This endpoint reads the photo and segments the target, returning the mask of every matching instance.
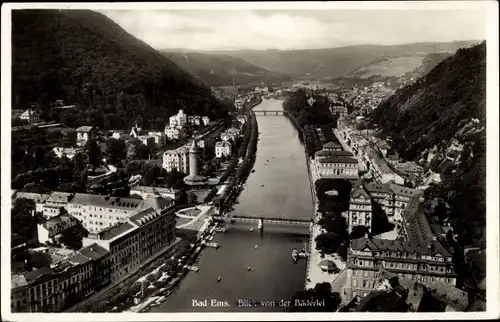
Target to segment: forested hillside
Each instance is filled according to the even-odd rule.
[[[203,114],[214,118],[223,116],[228,109],[211,96],[209,88],[178,67],[164,56],[146,44],[127,33],[113,21],[101,14],[86,10],[14,10],[12,14],[12,68],[13,108],[26,108],[30,102],[38,102],[42,112],[42,119],[60,121],[72,125],[90,124],[110,128],[128,128],[141,114],[142,118],[140,126],[152,128],[164,128],[166,118],[182,107],[189,114]],[[64,99],[66,103],[78,105],[76,111],[58,113],[49,108],[49,103],[56,99]]]
[[[422,54],[436,53],[448,51],[453,52],[459,48],[471,45],[479,41],[455,41],[457,42],[435,43],[415,43],[391,46],[373,45],[360,45],[332,48],[305,50],[251,50],[229,51],[219,51],[218,53],[241,58],[253,64],[267,69],[274,72],[283,73],[291,75],[310,75],[318,77],[339,77],[354,70],[379,59],[401,57]]]
[[[199,78],[209,85],[214,86],[233,85],[233,73],[236,85],[256,84],[265,83],[263,84],[279,83],[289,77],[270,72],[266,69],[256,66],[242,59],[225,55],[220,55],[204,53],[189,52],[183,53],[163,51],[164,55],[179,66],[187,71],[194,76]]]
[[[470,48],[459,49],[454,56],[447,58],[414,84],[401,89],[375,109],[369,117],[369,121],[381,129],[382,134],[392,139],[393,146],[403,158],[420,162],[424,166],[442,174],[443,182],[435,193],[446,200],[452,207],[451,219],[460,233],[465,243],[471,242],[475,244],[484,243],[486,199],[485,193],[486,163],[486,133],[485,129],[486,115],[485,101],[486,97],[486,42]]]

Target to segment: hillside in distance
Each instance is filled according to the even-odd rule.
[[[251,50],[229,51],[217,51],[214,53],[229,55],[243,59],[255,65],[269,70],[274,72],[297,76],[309,75],[317,77],[339,77],[343,75],[382,58],[388,58],[410,56],[421,54],[444,52],[454,52],[459,48],[468,46],[479,42],[477,41],[455,41],[457,42],[435,43],[416,43],[390,46],[372,45],[361,45],[333,48],[306,50]]]
[[[486,189],[485,185],[486,169],[486,42],[469,48],[460,49],[452,56],[441,62],[426,75],[413,84],[399,90],[370,114],[368,120],[373,125],[380,128],[382,135],[392,140],[392,146],[403,158],[420,162],[425,167],[441,174],[443,180],[436,193],[450,204],[453,210],[451,219],[459,231],[465,243],[481,244],[485,242],[485,233]]]
[[[395,77],[408,76],[417,78],[425,75],[433,68],[442,61],[452,55],[452,53],[445,52],[441,53],[421,54],[416,54],[412,56],[406,56],[390,58],[382,58],[361,67],[344,75],[344,77],[349,78],[366,79],[374,76],[387,77]]]
[[[71,126],[88,125],[110,128],[128,128],[138,119],[143,127],[163,129],[167,118],[182,108],[189,114],[207,115],[213,118],[218,118],[227,114],[227,107],[223,105],[211,95],[209,87],[197,80],[145,43],[130,35],[110,19],[99,13],[86,10],[14,10],[12,14],[12,108],[26,108],[30,102],[38,102],[42,112],[41,117],[46,120],[61,121]],[[78,107],[76,111],[58,113],[50,109],[49,103],[57,99],[63,99],[69,104],[74,104]]]
[[[207,84],[213,86],[233,85],[233,74],[235,75],[234,80],[236,85],[280,83],[283,80],[288,80],[287,76],[271,72],[264,68],[256,66],[248,62],[243,59],[226,55],[191,52],[178,52],[162,51],[167,58],[175,63],[180,67],[187,71],[192,75],[199,78]]]

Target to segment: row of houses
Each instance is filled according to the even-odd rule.
[[[22,274],[12,275],[11,280],[12,285],[11,294],[11,309],[15,312],[56,312],[61,311],[89,296],[110,283],[115,283],[138,268],[140,264],[172,243],[175,237],[175,216],[173,205],[165,205],[160,208],[150,207],[127,217],[124,221],[89,235],[82,240],[83,248],[78,251],[71,253],[45,267]],[[53,232],[47,236],[51,241],[55,239],[54,232],[59,232],[68,227],[77,219],[69,214],[52,217],[42,224],[44,228]],[[61,222],[66,222],[65,226],[61,228]],[[52,247],[45,247],[46,252]]]

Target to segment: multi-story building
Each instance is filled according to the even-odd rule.
[[[44,194],[25,192],[15,191],[12,196],[12,203],[14,204],[15,200],[18,199],[22,198],[32,200],[35,202],[35,211],[38,212],[43,212],[43,209],[46,201],[49,197],[49,195],[48,194]]]
[[[342,179],[353,180],[358,180],[358,161],[353,158],[345,156],[328,156],[320,159],[316,161],[317,172],[320,178]]]
[[[374,151],[369,155],[370,159],[370,170],[376,181],[382,183],[387,183],[391,181],[397,184],[404,185],[404,180],[401,176],[396,173],[387,165],[386,161],[382,158]]]
[[[89,194],[77,193],[68,205],[68,213],[73,216],[81,222],[82,226],[90,232],[98,232],[104,229],[126,221],[132,216],[148,208],[161,209],[174,203],[172,200],[160,197],[154,198],[149,198],[145,200],[140,200],[133,198],[123,198]]]
[[[109,270],[107,262],[109,257],[109,253],[97,244],[93,243],[86,248],[73,253],[50,265],[42,268],[19,275],[15,275],[11,277],[11,308],[13,312],[59,312],[80,301],[105,285],[109,279]],[[91,257],[91,253],[96,255]],[[86,249],[93,250],[90,252]]]
[[[46,200],[43,209],[43,213],[44,217],[48,218],[56,216],[61,213],[61,208],[64,208],[65,211],[67,211],[69,201],[74,197],[74,193],[61,192],[57,191],[53,191]]]
[[[395,168],[396,170],[405,174],[411,174],[416,176],[419,177],[423,175],[424,171],[422,167],[414,162],[405,162],[403,163],[399,163],[395,164]]]
[[[320,150],[315,153],[315,160],[323,159],[329,157],[334,157],[338,156],[345,157],[351,157],[354,155],[350,152],[341,150],[342,151],[332,150]]]
[[[91,126],[82,126],[76,129],[77,135],[77,146],[81,147],[86,145],[87,142],[91,139],[95,138],[95,130],[96,129]]]
[[[347,107],[340,105],[331,105],[330,108],[329,108],[332,115],[336,115],[338,112],[340,117],[344,117],[348,115],[348,112]]]
[[[328,151],[342,151],[342,147],[341,145],[331,141],[326,143],[323,146],[323,150]]]
[[[227,157],[231,155],[231,145],[229,142],[225,141],[217,141],[215,145],[215,155],[217,158],[221,158],[223,155]]]
[[[30,123],[36,123],[40,122],[40,115],[37,111],[32,109],[28,109],[19,116],[20,120],[24,120]]]
[[[166,143],[166,135],[162,132],[148,132],[148,137],[153,140],[155,145],[160,148],[164,147]]]
[[[201,117],[199,116],[188,116],[188,123],[192,125],[200,125],[201,123]]]
[[[187,116],[182,109],[178,111],[178,114],[174,115],[169,118],[169,123],[170,127],[174,128],[177,127],[181,127],[181,128],[185,126],[187,122]]]
[[[61,158],[64,156],[68,158],[68,159],[72,159],[76,154],[84,152],[82,148],[74,148],[54,147],[53,150],[54,154],[58,157]]]
[[[350,234],[354,226],[364,226],[368,228],[368,231],[371,231],[372,221],[372,205],[370,196],[362,186],[353,189],[350,197],[349,208],[347,215],[348,230]]]
[[[189,173],[189,150],[185,145],[174,150],[169,150],[164,152],[163,157],[163,165],[162,163],[163,168],[170,172],[175,168],[180,172]]]
[[[209,117],[207,116],[203,116],[202,118],[202,122],[205,126],[209,125],[210,121]]]
[[[167,188],[147,186],[143,186],[137,185],[139,186],[131,187],[130,192],[131,195],[134,194],[140,195],[144,199],[152,198],[153,197],[160,196],[166,199],[178,200],[180,196],[180,190],[171,188]]]
[[[51,218],[40,224],[37,224],[38,240],[40,243],[44,243],[48,241],[52,241],[56,239],[56,237],[68,229],[77,226],[79,222],[72,216],[66,213],[64,213]]]
[[[225,131],[221,133],[221,139],[224,141],[228,141],[229,139],[236,140],[239,136],[239,130],[235,128],[230,128]]]
[[[174,127],[170,126],[166,126],[164,131],[167,138],[171,140],[174,139],[178,140],[179,139],[183,138],[185,133],[182,127],[177,127],[179,126]]]
[[[243,125],[244,124],[246,123],[246,116],[244,115],[238,115],[236,118],[239,123]]]
[[[448,249],[436,241],[431,241],[423,245],[406,241],[394,240],[372,239],[366,237],[350,241],[352,242],[348,250],[347,269],[347,282],[344,289],[346,297],[349,299],[357,295],[364,296],[368,295],[377,280],[377,272],[380,266],[390,272],[406,278],[416,280],[424,283],[438,281],[455,286],[457,276],[454,271],[452,259],[452,255]]]
[[[98,233],[92,234],[82,240],[84,246],[89,244],[96,243],[110,252],[111,270],[110,280],[113,282],[132,272],[136,268],[145,260],[159,251],[172,243],[175,237],[175,214],[172,207],[166,207],[158,211],[153,208],[149,208],[131,217],[125,222],[120,223],[116,225]]]

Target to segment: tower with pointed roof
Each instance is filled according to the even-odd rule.
[[[199,150],[196,143],[196,139],[193,139],[193,141],[189,151],[189,157],[190,157],[189,161],[190,169],[189,174],[192,176],[197,176],[198,174],[198,158]]]

